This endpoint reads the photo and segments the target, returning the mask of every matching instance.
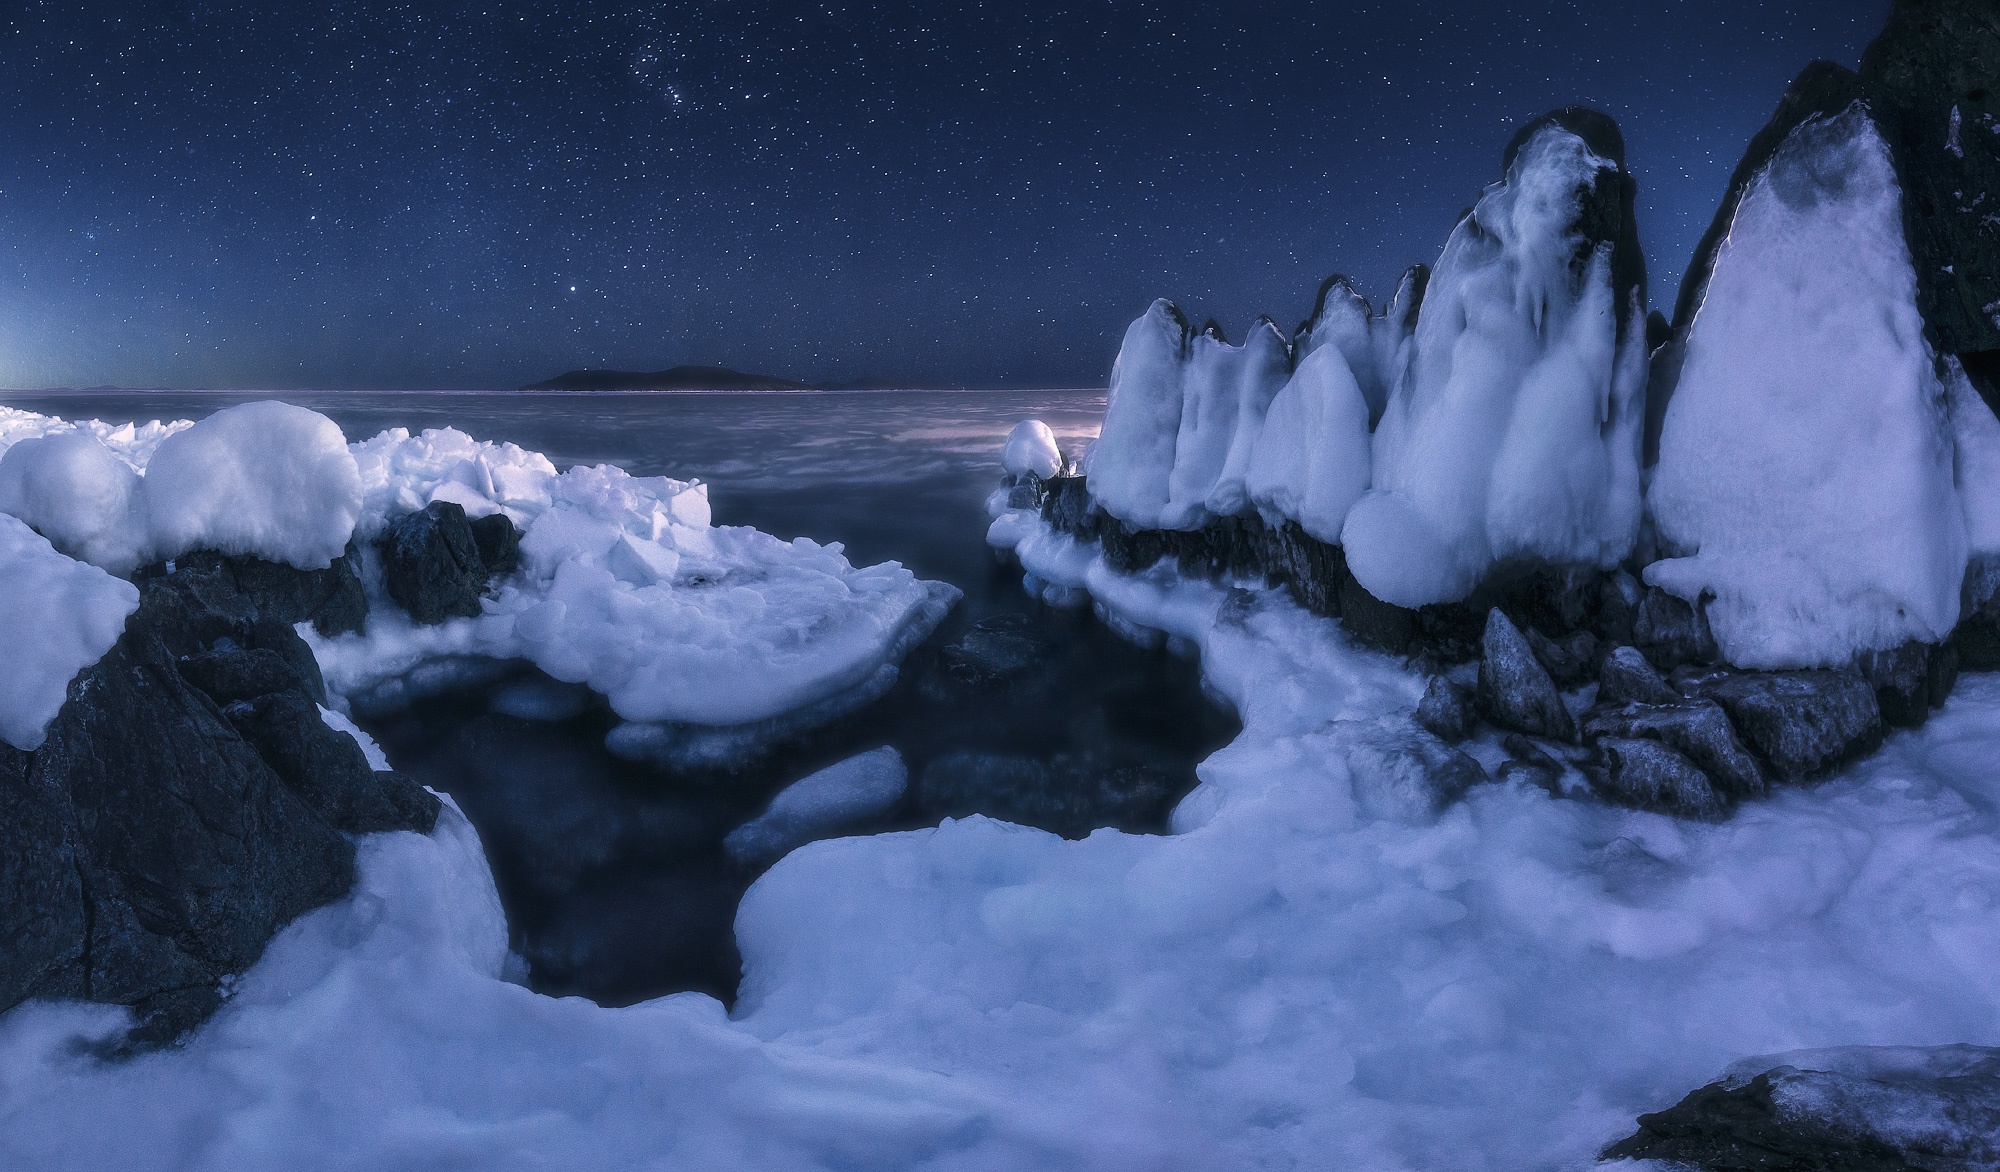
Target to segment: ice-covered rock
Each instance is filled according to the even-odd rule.
[[[1470,697],[1460,688],[1444,676],[1432,676],[1414,714],[1417,724],[1446,743],[1456,743],[1463,740],[1470,734],[1475,723],[1475,715]]]
[[[65,556],[20,520],[0,513],[0,615],[4,615],[8,659],[0,675],[0,738],[17,749],[33,750],[41,744],[47,727],[62,707],[72,678],[110,651],[139,602],[139,590],[100,569]]]
[[[1721,1079],[1692,1092],[1672,1108],[1638,1117],[1639,1132],[1607,1148],[1602,1156],[1706,1169],[1756,1168],[1935,1169],[1944,1172],[1975,1172],[2000,1166],[2000,1049],[1960,1044],[1934,1047],[1856,1046],[1768,1055],[1734,1062]]]
[[[1321,284],[1312,314],[1294,335],[1294,359],[1300,366],[1309,355],[1329,345],[1338,349],[1367,407],[1367,426],[1372,430],[1408,363],[1418,312],[1429,276],[1429,268],[1417,264],[1404,273],[1383,313],[1377,315],[1344,274],[1333,274]]]
[[[1598,701],[1603,704],[1620,705],[1632,702],[1651,704],[1676,703],[1681,698],[1635,647],[1621,646],[1613,649],[1605,658],[1599,671]]]
[[[1670,671],[1686,663],[1713,663],[1720,654],[1703,609],[1653,586],[1639,600],[1633,616],[1633,639],[1638,648],[1649,662],[1663,671]]]
[[[1576,726],[1549,674],[1535,656],[1529,643],[1499,608],[1490,610],[1481,645],[1478,694],[1479,704],[1489,719],[1506,728],[1565,741],[1576,740]]]
[[[1127,328],[1112,371],[1101,435],[1089,451],[1086,470],[1092,495],[1112,516],[1140,529],[1159,529],[1168,504],[1177,443],[1182,426],[1184,372],[1190,347],[1190,330],[1186,319],[1174,303],[1161,298]]]
[[[123,576],[148,559],[150,543],[144,515],[136,505],[141,482],[133,468],[87,431],[73,430],[20,440],[0,455],[0,510],[24,521],[62,553]]]
[[[908,783],[907,768],[895,748],[884,747],[852,757],[818,771],[784,788],[758,817],[730,832],[723,845],[731,857],[744,864],[767,865],[799,846],[880,817],[900,803]]]
[[[1023,477],[1031,475],[1044,480],[1057,476],[1064,470],[1065,463],[1053,431],[1041,420],[1029,419],[1017,424],[1010,432],[1005,442],[1002,459],[1003,468],[1010,476]]]
[[[1271,402],[1251,453],[1243,484],[1250,499],[1269,521],[1292,520],[1320,542],[1337,543],[1348,511],[1368,488],[1371,470],[1370,431],[1371,406],[1347,361],[1344,347],[1328,343],[1307,354]]]
[[[1344,751],[1357,808],[1367,817],[1410,823],[1430,822],[1472,786],[1488,780],[1479,762],[1408,718],[1390,717],[1372,721],[1336,722],[1330,729]]]
[[[1694,694],[1718,702],[1742,737],[1786,780],[1795,781],[1815,776],[1873,747],[1881,738],[1882,720],[1874,691],[1858,670],[1850,667],[1836,671],[1808,671],[1721,673],[1694,686]]]
[[[1290,371],[1290,345],[1274,323],[1260,318],[1241,345],[1231,345],[1212,324],[1190,338],[1181,375],[1182,409],[1169,482],[1169,499],[1159,518],[1158,528],[1192,531],[1213,517],[1228,517],[1245,509],[1248,500],[1243,482],[1271,400],[1285,383]]]
[[[1729,720],[1720,706],[1708,699],[1689,700],[1677,696],[1669,700],[1637,702],[1601,707],[1584,716],[1582,732],[1586,741],[1647,739],[1658,741],[1682,755],[1710,778],[1718,790],[1734,798],[1761,798],[1767,789],[1763,771],[1740,743]]]
[[[462,505],[445,499],[435,499],[422,510],[397,517],[379,539],[386,592],[421,625],[436,625],[451,616],[475,617],[481,614],[479,600],[486,590],[491,573]],[[512,534],[512,525],[503,514],[495,513],[481,520],[497,519]],[[495,539],[495,545],[511,544],[518,552],[519,537]]]
[[[1595,788],[1605,797],[1620,804],[1702,820],[1721,820],[1734,805],[1690,759],[1667,744],[1655,740],[1606,737],[1597,743],[1608,759],[1607,769]]]
[[[1666,413],[1649,503],[1667,558],[1647,568],[1646,580],[1691,603],[1701,599],[1722,655],[1736,665],[1765,668],[1836,665],[1862,650],[1942,640],[1956,624],[1967,556],[1964,522],[1953,479],[1953,437],[1945,396],[1921,331],[1896,179],[1887,150],[1864,106],[1856,103],[1834,117],[1810,119],[1791,132],[1743,193],[1687,337],[1685,362]]]
[[[1509,146],[1503,181],[1489,188],[1453,232],[1426,288],[1408,369],[1390,398],[1373,441],[1373,487],[1349,512],[1341,537],[1358,583],[1379,599],[1406,607],[1464,599],[1495,565],[1517,561],[1611,568],[1632,549],[1640,521],[1639,451],[1646,371],[1642,261],[1632,220],[1633,183],[1622,164],[1622,143],[1609,117],[1572,107],[1535,121]]]
[[[167,560],[197,548],[260,558],[308,569],[324,568],[343,554],[362,511],[363,491],[357,464],[338,426],[321,414],[287,404],[268,401],[230,406],[161,442],[146,466],[143,496],[153,557]]]

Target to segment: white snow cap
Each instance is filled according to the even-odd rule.
[[[1003,467],[1008,474],[1018,477],[1032,474],[1045,480],[1062,472],[1063,459],[1053,431],[1041,420],[1029,419],[1017,424],[1008,435],[1003,452]]]
[[[0,511],[20,519],[48,539],[59,552],[118,574],[128,574],[145,561],[150,542],[137,501],[141,480],[133,468],[87,431],[70,429],[20,441],[0,455]]]
[[[1111,374],[1103,430],[1089,452],[1088,469],[1090,493],[1107,512],[1139,528],[1159,528],[1169,499],[1169,479],[1173,470],[1183,408],[1182,383],[1190,333],[1185,318],[1172,302],[1160,298],[1127,329]]]
[[[116,643],[130,614],[138,608],[138,588],[97,568],[58,553],[47,540],[13,516],[0,514],[0,638],[6,646],[7,666],[0,674],[0,738],[24,752],[38,748],[64,701],[68,685],[78,672],[96,662]]]
[[[1340,347],[1324,344],[1307,355],[1271,403],[1250,458],[1244,485],[1251,499],[1268,520],[1292,519],[1321,541],[1338,543],[1348,511],[1368,487],[1371,469],[1369,404]]]
[[[1581,197],[1618,177],[1617,163],[1594,154],[1577,135],[1552,123],[1537,131],[1517,152],[1503,181],[1489,188],[1450,237],[1423,297],[1410,366],[1391,396],[1374,439],[1374,488],[1349,512],[1342,534],[1351,570],[1372,595],[1411,607],[1463,598],[1497,562],[1519,558],[1574,565],[1614,566],[1633,546],[1640,517],[1639,451],[1646,373],[1642,304],[1615,305],[1609,242],[1597,244],[1578,265]]]
[[[1295,361],[1302,367],[1307,356],[1330,344],[1338,348],[1367,404],[1369,428],[1375,426],[1386,407],[1387,400],[1406,367],[1412,347],[1416,317],[1415,307],[1428,271],[1417,265],[1403,275],[1385,312],[1377,315],[1345,276],[1337,274],[1323,282],[1312,319],[1302,325],[1296,343]]]
[[[148,464],[143,495],[156,558],[171,558],[195,548],[259,557],[308,569],[324,568],[343,553],[361,512],[362,490],[356,463],[338,426],[320,413],[278,402],[265,400],[226,408],[163,441]]]
[[[1954,432],[1945,389],[1936,378],[1915,302],[1915,277],[1902,229],[1900,193],[1885,144],[1858,102],[1836,117],[1810,120],[1793,131],[1746,187],[1688,336],[1686,361],[1665,418],[1649,501],[1665,552],[1683,554],[1648,567],[1646,580],[1690,602],[1709,595],[1708,620],[1725,657],[1741,666],[1769,668],[1844,662],[1855,650],[1942,639],[1956,624],[1967,556],[1965,526],[1954,482]],[[1979,419],[1966,419],[1968,447],[1981,450]]]

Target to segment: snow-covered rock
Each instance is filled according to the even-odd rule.
[[[1010,432],[1005,442],[1002,461],[1005,470],[1010,476],[1020,477],[1032,475],[1042,479],[1049,479],[1059,474],[1064,466],[1063,457],[1052,429],[1040,420],[1028,419],[1016,425]]]
[[[21,750],[35,750],[42,742],[48,726],[63,706],[68,685],[78,672],[97,661],[115,644],[139,602],[139,591],[129,583],[56,551],[49,541],[12,516],[0,514],[0,629],[5,635],[6,665],[0,672],[0,738]]]
[[[137,506],[141,480],[132,467],[87,431],[71,430],[20,440],[0,455],[0,511],[23,520],[65,554],[117,574],[127,574],[147,560],[151,544],[143,514]]]
[[[732,858],[747,864],[766,865],[799,846],[873,819],[895,806],[902,798],[908,783],[907,768],[895,748],[884,747],[835,763],[785,787],[758,817],[730,832],[723,845]]]
[[[1140,529],[1160,529],[1170,498],[1170,483],[1183,416],[1183,382],[1191,332],[1184,316],[1174,303],[1161,298],[1127,328],[1112,371],[1102,432],[1088,452],[1086,469],[1092,495],[1109,514]]]
[[[1268,521],[1293,520],[1319,541],[1338,543],[1347,512],[1368,488],[1371,470],[1369,420],[1372,409],[1340,346],[1325,344],[1306,355],[1288,381],[1271,402],[1253,448],[1244,482],[1249,497]]]
[[[1687,336],[1685,361],[1665,417],[1649,505],[1667,558],[1647,568],[1646,580],[1691,603],[1707,598],[1706,616],[1724,658],[1737,665],[1772,668],[1844,664],[1856,651],[1943,640],[1956,624],[1967,558],[1964,514],[1954,482],[1954,434],[1947,392],[1937,379],[1919,315],[1897,181],[1885,146],[1865,108],[1857,103],[1835,117],[1810,119],[1793,131],[1745,189]]]
[[[1601,115],[1572,109],[1541,119],[1510,150],[1504,181],[1488,189],[1451,235],[1425,291],[1409,368],[1391,396],[1373,441],[1373,488],[1350,511],[1341,535],[1355,579],[1378,599],[1409,607],[1464,598],[1495,565],[1513,560],[1610,568],[1631,550],[1640,520],[1639,450],[1646,372],[1643,295],[1630,219],[1631,190],[1615,128]]]

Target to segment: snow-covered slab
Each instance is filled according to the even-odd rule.
[[[0,738],[19,749],[32,751],[42,744],[48,725],[60,711],[70,683],[77,673],[99,660],[116,643],[139,600],[138,589],[96,567],[68,558],[17,518],[0,513],[0,644],[4,644],[5,667],[0,667]]]

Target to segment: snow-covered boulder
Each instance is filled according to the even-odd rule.
[[[1064,460],[1053,431],[1041,420],[1029,419],[1017,424],[1009,433],[1003,449],[1003,466],[1007,474],[1016,477],[1034,476],[1045,480],[1060,474],[1064,466]]]
[[[724,848],[733,859],[746,864],[765,866],[805,843],[828,837],[882,815],[901,801],[908,784],[907,768],[895,748],[883,747],[835,763],[785,787],[758,817],[736,828],[725,839]]]
[[[1301,366],[1309,355],[1328,345],[1338,348],[1368,407],[1368,425],[1371,429],[1379,420],[1409,360],[1419,308],[1429,276],[1428,267],[1417,264],[1404,273],[1383,313],[1376,314],[1346,276],[1336,273],[1321,284],[1312,315],[1300,326],[1294,337],[1294,362]]]
[[[1353,575],[1375,597],[1405,607],[1463,599],[1497,564],[1519,562],[1610,568],[1632,550],[1640,519],[1639,451],[1646,372],[1642,262],[1631,217],[1632,189],[1615,126],[1602,114],[1572,108],[1536,120],[1510,145],[1503,181],[1489,188],[1453,232],[1423,295],[1409,367],[1391,396],[1373,441],[1373,488],[1350,511],[1341,534]]]
[[[226,408],[161,442],[147,464],[143,497],[154,558],[169,559],[196,548],[258,557],[307,569],[324,568],[343,553],[361,513],[362,487],[356,462],[339,427],[323,415],[287,404],[267,400]]]
[[[141,479],[133,468],[87,431],[71,430],[25,439],[8,447],[0,459],[0,511],[20,519],[48,539],[60,552],[117,574],[128,574],[146,560],[151,543],[138,501]]]
[[[20,750],[34,750],[42,743],[47,727],[63,706],[68,686],[78,672],[96,662],[116,643],[128,618],[139,606],[139,591],[129,583],[56,551],[49,542],[15,517],[0,514],[0,617],[0,628],[5,630],[7,665],[0,673],[0,738]]]
[[[1842,664],[1859,651],[1943,640],[1956,624],[1968,553],[1964,517],[1954,478],[1954,432],[1948,396],[1923,335],[1898,186],[1886,146],[1863,105],[1854,103],[1836,116],[1810,119],[1792,131],[1744,190],[1687,334],[1684,365],[1665,415],[1649,503],[1666,559],[1647,568],[1646,580],[1693,604],[1707,598],[1707,620],[1724,657],[1739,666],[1778,668]]]
[[[1161,298],[1127,328],[1111,374],[1102,432],[1088,453],[1087,468],[1091,492],[1107,513],[1138,529],[1159,529],[1170,498],[1169,485],[1183,413],[1183,380],[1191,333],[1184,315],[1172,302]]]
[[[1313,538],[1337,544],[1348,511],[1368,488],[1371,469],[1369,422],[1371,407],[1341,347],[1325,343],[1303,358],[1294,374],[1272,400],[1253,449],[1243,483],[1250,499],[1268,520],[1296,520]]]

